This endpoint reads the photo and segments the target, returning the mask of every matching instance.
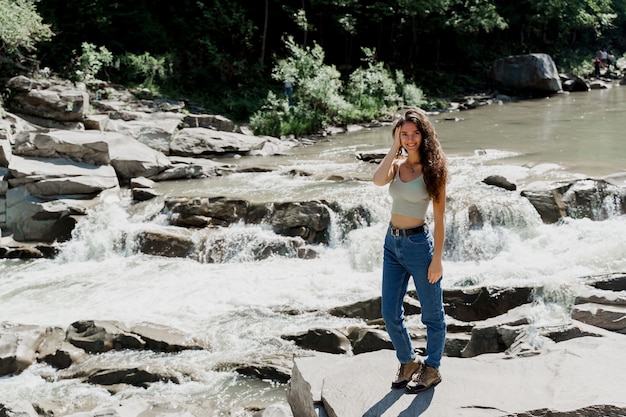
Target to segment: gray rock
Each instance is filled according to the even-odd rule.
[[[0,376],[20,373],[35,362],[37,349],[49,331],[46,327],[27,325],[19,325],[7,323],[0,323]]]
[[[218,115],[194,114],[189,114],[183,119],[184,127],[189,128],[207,128],[220,131],[231,132],[235,132],[235,125],[233,121],[223,116]]]
[[[93,165],[106,165],[110,164],[109,148],[106,136],[99,132],[93,131],[79,131],[57,130],[56,131],[28,133],[28,132],[17,135],[13,150],[14,154],[24,156],[44,158],[65,158]]]
[[[505,177],[497,175],[491,175],[484,179],[483,181],[485,184],[494,186],[505,189],[511,191],[516,191],[516,185],[507,180]]]
[[[85,360],[88,356],[85,351],[76,347],[65,340],[66,336],[66,331],[58,327],[50,328],[37,351],[37,357],[38,361],[46,363],[58,369],[66,369],[74,363],[79,363]]]
[[[111,164],[114,167],[118,177],[125,181],[135,177],[151,177],[171,167],[171,162],[164,154],[132,138],[122,134],[115,134],[111,133],[107,135],[107,140],[109,144]]]
[[[488,354],[473,358],[443,358],[441,370],[443,382],[433,389],[417,395],[406,395],[403,390],[390,390],[390,383],[397,369],[397,360],[393,351],[384,350],[350,357],[324,354],[294,358],[294,366],[288,392],[288,399],[294,414],[303,417],[316,417],[315,403],[323,403],[328,415],[334,417],[350,417],[377,416],[384,417],[418,415],[426,417],[446,417],[507,416],[544,408],[550,413],[584,409],[602,404],[613,410],[624,411],[623,388],[619,378],[626,370],[626,362],[617,360],[623,351],[624,336],[605,332],[602,337],[583,337],[552,345],[539,355],[514,359],[504,353]],[[581,381],[585,381],[585,388],[581,390]]]
[[[286,340],[293,341],[299,346],[303,348],[323,352],[341,354],[349,352],[351,349],[351,344],[347,336],[338,330],[334,329],[317,328],[291,335],[283,335],[280,337]]]
[[[170,154],[173,155],[191,157],[208,157],[214,155],[233,153],[234,154],[247,154],[256,149],[261,149],[267,140],[263,138],[254,136],[249,136],[232,132],[223,132],[202,128],[186,128],[177,132],[170,144]]]
[[[509,56],[496,60],[492,69],[491,77],[497,87],[505,92],[523,93],[525,92],[545,94],[555,93],[562,90],[560,78],[555,63],[549,55],[540,53],[532,54]]]
[[[89,107],[89,97],[87,91],[61,85],[50,85],[29,79],[23,76],[19,76],[11,79],[7,82],[7,87],[12,90],[12,94],[7,106],[10,110],[16,113],[21,113],[47,119],[64,122],[82,122],[83,118]]]
[[[147,201],[155,198],[159,196],[160,194],[159,193],[152,189],[146,188],[132,188],[132,199],[135,201]]]
[[[520,193],[531,202],[545,223],[556,223],[561,217],[582,218],[589,218],[593,220],[605,220],[616,213],[622,214],[626,212],[626,191],[622,188],[609,183],[603,180],[587,179],[581,179],[576,181],[553,185],[545,185],[545,189],[537,186],[531,189],[524,190]],[[606,201],[613,201],[614,205],[608,213]]]
[[[608,330],[624,334],[626,334],[626,306],[606,305],[588,303],[574,306],[572,313],[572,318],[591,325]]]
[[[138,335],[132,333],[124,326],[118,322],[97,320],[83,320],[75,322],[68,328],[66,339],[69,343],[90,353],[100,353],[109,351],[115,349],[143,349],[146,344]]]

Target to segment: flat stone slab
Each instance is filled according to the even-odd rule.
[[[514,358],[503,354],[486,354],[471,358],[443,358],[441,370],[443,381],[433,389],[417,394],[407,394],[404,389],[391,389],[390,385],[398,366],[394,351],[386,350],[351,356],[327,354],[295,358],[289,398],[290,404],[306,416],[311,416],[310,403],[322,401],[329,417],[447,417],[451,416],[474,417],[496,417],[540,409],[566,412],[596,405],[612,405],[626,410],[626,389],[622,378],[626,373],[626,363],[623,359],[623,352],[626,347],[626,336],[608,332],[602,337],[583,337],[551,345],[540,355]],[[301,389],[309,384],[311,402],[303,403]]]

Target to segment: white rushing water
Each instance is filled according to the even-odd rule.
[[[159,383],[147,388],[130,389],[115,397],[100,387],[54,378],[52,368],[35,364],[20,375],[0,378],[0,401],[26,400],[33,403],[48,401],[64,403],[68,412],[101,404],[112,404],[129,396],[161,398],[204,409],[207,416],[251,416],[245,406],[286,403],[285,385],[245,378],[231,372],[217,371],[219,365],[276,353],[287,354],[298,350],[279,336],[316,327],[342,327],[359,322],[324,315],[326,309],[378,296],[382,259],[382,245],[390,204],[386,187],[375,187],[369,180],[376,166],[355,159],[356,152],[385,150],[389,140],[388,127],[370,131],[338,136],[313,146],[293,149],[287,155],[250,157],[229,161],[236,164],[271,167],[270,172],[233,174],[218,178],[157,184],[159,191],[167,195],[240,197],[252,201],[304,201],[321,198],[347,208],[361,205],[372,213],[372,223],[342,236],[334,227],[329,245],[317,248],[319,257],[308,260],[277,256],[256,262],[250,252],[251,244],[280,240],[267,225],[236,225],[221,231],[231,253],[223,263],[203,263],[188,259],[161,258],[136,253],[132,234],[147,222],[164,224],[165,218],[159,215],[160,199],[137,208],[127,202],[110,202],[90,214],[56,260],[0,260],[0,322],[67,327],[75,321],[91,319],[116,320],[132,325],[144,321],[168,325],[207,341],[213,350],[164,355],[146,352],[112,352],[92,357],[92,361],[123,366],[158,364],[182,376],[181,384]],[[490,175],[501,175],[523,187],[540,179],[574,178],[623,172],[625,152],[614,155],[612,146],[603,146],[611,156],[590,155],[587,159],[608,161],[601,169],[584,172],[571,155],[585,139],[571,140],[567,158],[552,162],[536,149],[525,151],[516,133],[552,129],[552,135],[576,136],[558,131],[559,123],[532,115],[544,113],[544,106],[564,108],[573,98],[561,97],[550,103],[533,102],[535,106],[512,104],[460,114],[466,121],[448,122],[438,118],[437,129],[450,160],[451,180],[448,190],[447,235],[443,284],[445,288],[472,285],[511,285],[542,284],[548,297],[537,304],[537,320],[556,323],[567,319],[563,302],[571,288],[587,275],[626,271],[626,217],[617,214],[604,221],[567,219],[554,225],[543,224],[533,206],[517,192],[511,192],[485,185],[481,180]],[[480,230],[469,229],[467,209],[472,204],[488,215],[489,222]],[[601,143],[621,143],[622,129],[600,137]],[[616,111],[607,112],[601,123],[612,123],[606,117],[624,118]],[[310,177],[288,175],[293,169],[311,173]],[[574,120],[577,103],[567,108]],[[506,142],[496,132],[502,130],[508,135]],[[286,314],[287,310],[300,310],[302,314]],[[538,127],[522,120],[549,125]],[[550,145],[545,152],[558,152]],[[499,129],[489,129],[496,122]]]

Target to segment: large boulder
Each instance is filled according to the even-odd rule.
[[[199,128],[184,128],[177,132],[170,144],[170,155],[193,157],[206,157],[228,153],[245,155],[256,149],[262,149],[266,142],[271,139],[230,132],[215,131],[215,130],[198,127]]]
[[[300,417],[314,417],[325,415],[340,417],[385,416],[494,416],[593,416],[624,415],[623,385],[619,383],[619,376],[626,372],[626,363],[619,360],[624,343],[624,335],[603,333],[602,337],[582,337],[550,345],[543,354],[522,358],[515,358],[503,353],[486,354],[475,358],[443,358],[441,370],[443,381],[436,388],[417,395],[406,395],[404,390],[390,390],[389,385],[397,369],[397,360],[393,351],[383,350],[352,356],[310,352],[308,356],[295,356],[288,392],[288,400],[294,415]],[[319,410],[321,403],[326,410]]]
[[[131,178],[143,176],[148,178],[159,174],[172,166],[170,160],[162,153],[124,134],[118,133],[108,133],[107,138],[109,148],[111,163],[120,179],[124,182],[128,182]]]
[[[522,191],[521,195],[527,198],[537,211],[544,223],[554,223],[564,217],[579,218],[588,218],[594,220],[605,220],[613,215],[626,213],[626,192],[623,188],[609,183],[603,180],[587,179],[582,179],[574,181],[552,185],[538,184],[531,185],[528,189]],[[612,208],[606,203],[612,201]]]
[[[542,95],[547,95],[562,91],[561,81],[555,63],[549,55],[541,53],[510,56],[496,60],[492,68],[491,77],[497,88],[506,93],[528,93]]]
[[[115,170],[109,165],[90,165],[66,159],[28,158],[14,156],[9,167],[10,177],[7,181],[11,188],[6,191],[6,225],[17,241],[31,241],[48,242],[68,240],[79,218],[85,215],[87,211],[100,203],[99,195],[104,191],[116,192],[120,189]]]
[[[23,76],[17,76],[8,81],[7,86],[11,93],[7,104],[9,109],[13,112],[61,122],[82,122],[85,114],[89,108],[89,96],[86,91],[70,87],[36,81]]]
[[[37,349],[49,331],[46,327],[27,325],[16,325],[8,323],[2,323],[0,326],[0,376],[20,373],[35,362]]]
[[[80,162],[96,165],[108,165],[110,161],[108,144],[104,135],[95,131],[86,132],[82,131],[58,130],[52,130],[45,132],[24,132],[17,135],[13,149],[13,154],[24,156],[44,158],[68,158]]]

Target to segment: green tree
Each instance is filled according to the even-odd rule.
[[[38,43],[50,39],[53,35],[49,25],[43,23],[41,16],[37,12],[35,6],[35,0],[0,0],[0,59],[6,63],[10,63],[24,70],[32,69],[22,64],[26,58],[25,54],[34,52]]]

